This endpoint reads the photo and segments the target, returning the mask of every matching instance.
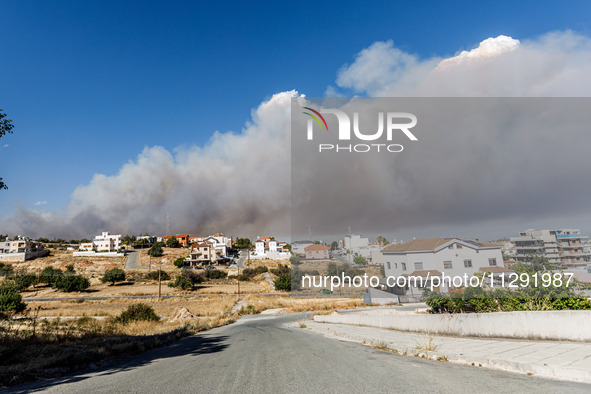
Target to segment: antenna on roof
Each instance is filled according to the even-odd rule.
[[[349,223],[348,228],[348,235],[350,236],[352,235],[351,226]]]

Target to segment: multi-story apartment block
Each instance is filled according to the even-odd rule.
[[[589,238],[580,234],[580,229],[565,229],[541,230],[529,229],[520,233],[518,237],[512,237],[511,242],[515,244],[516,254],[514,257],[519,261],[528,261],[532,255],[546,257],[550,263],[563,265],[565,266],[582,265],[591,260],[591,254],[585,244],[582,240]]]

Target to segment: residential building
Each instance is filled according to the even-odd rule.
[[[297,254],[305,254],[305,248],[309,246],[314,244],[314,242],[313,241],[305,240],[298,240],[300,241],[296,241],[292,242],[292,253]]]
[[[529,229],[520,233],[518,237],[511,237],[511,242],[515,244],[516,254],[512,257],[519,261],[526,262],[530,260],[532,255],[546,257],[550,263],[568,266],[584,265],[591,260],[591,253],[583,240],[590,237],[581,234],[579,229],[551,229],[541,230]]]
[[[254,242],[255,250],[251,252],[250,259],[288,259],[291,257],[291,253],[287,251],[287,244],[279,242],[273,237],[266,236],[264,237],[260,237]]]
[[[177,234],[175,235],[167,235],[163,237],[163,242],[166,243],[170,238],[174,237],[178,240],[180,245],[184,247],[186,247],[190,245],[189,240],[189,235],[187,234]]]
[[[185,260],[189,265],[193,267],[208,264],[214,263],[222,258],[223,256],[218,255],[215,248],[213,247],[211,243],[202,243],[197,245],[193,245],[191,251],[189,255]]]
[[[330,259],[330,247],[323,245],[310,245],[305,248],[305,258],[312,260],[326,260]]]
[[[8,240],[0,242],[0,261],[4,261],[19,262],[45,256],[49,254],[49,251],[44,248],[42,243],[34,241],[26,237],[18,236],[16,240],[10,241]]]
[[[344,249],[353,250],[361,248],[367,248],[369,245],[369,240],[370,239],[361,237],[361,235],[347,235],[343,240],[343,247]]]
[[[102,235],[97,235],[92,242],[88,243],[84,243],[80,244],[79,251],[86,251],[109,252],[113,252],[119,250],[121,247],[121,235],[112,235],[107,232],[102,232]]]
[[[156,242],[158,237],[154,236],[146,235],[141,235],[136,237],[136,241],[144,241],[144,243],[148,243],[152,244]]]
[[[396,294],[416,296],[422,294],[423,289],[431,286],[431,279],[434,275],[440,277],[444,272],[447,277],[464,277],[465,273],[469,278],[477,273],[481,273],[486,271],[493,272],[498,276],[513,271],[504,268],[501,245],[475,240],[452,237],[447,238],[434,238],[418,239],[400,244],[390,244],[382,250],[386,278],[391,277],[397,278],[401,276],[419,277],[423,279],[423,286],[390,287],[386,290]],[[447,292],[454,287],[444,283],[437,290]]]

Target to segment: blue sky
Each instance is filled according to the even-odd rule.
[[[0,106],[15,123],[14,134],[0,140],[0,175],[10,188],[0,193],[0,217],[7,216],[20,204],[31,209],[36,201],[46,201],[45,209],[61,209],[68,203],[70,194],[79,185],[88,183],[94,173],[115,174],[123,164],[135,158],[145,146],[161,145],[172,152],[177,146],[203,145],[215,130],[239,132],[251,115],[251,110],[277,92],[294,89],[309,96],[323,96],[328,85],[333,85],[338,71],[344,64],[352,63],[356,54],[376,41],[394,40],[396,46],[421,58],[452,55],[460,50],[471,49],[484,39],[502,34],[519,39],[534,37],[551,31],[568,29],[590,36],[591,3],[583,1],[455,2],[424,1],[410,2],[375,1],[371,2],[248,2],[52,1],[0,1]]]

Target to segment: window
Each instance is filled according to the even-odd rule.
[[[453,268],[452,263],[452,261],[445,261],[443,262],[444,268],[445,269],[451,269]]]
[[[496,258],[491,258],[487,259],[489,260],[489,266],[495,266],[497,265]]]
[[[464,260],[464,268],[465,266],[467,268],[472,267],[472,261],[470,260]]]
[[[405,271],[406,271],[406,263],[401,263],[402,270]]]
[[[462,245],[458,244],[456,246],[457,249],[462,249],[463,248]]]
[[[398,263],[395,263],[395,268],[398,269]]]
[[[423,270],[423,263],[421,262],[415,262],[414,264],[415,270]]]
[[[390,262],[387,262],[387,269],[391,269],[391,265]]]

